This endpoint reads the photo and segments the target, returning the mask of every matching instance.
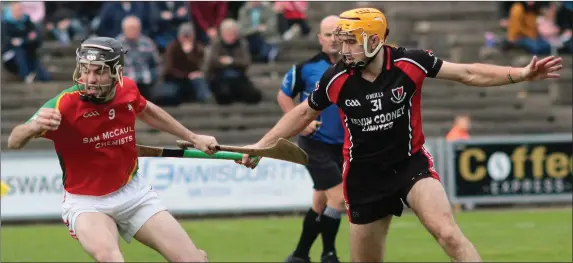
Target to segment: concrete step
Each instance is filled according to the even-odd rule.
[[[411,21],[416,21],[425,20],[429,21],[444,20],[465,20],[485,18],[497,14],[498,10],[497,4],[487,3],[480,4],[474,3],[470,9],[460,9],[459,6],[449,5],[442,5],[442,2],[418,4],[420,6],[414,6],[412,1],[411,6],[395,7],[391,7],[389,4],[387,15],[393,18],[394,20],[389,21],[390,23],[404,20]]]
[[[452,21],[446,20],[422,21],[416,22],[414,26],[415,32],[422,34],[434,34],[438,33],[458,34],[462,34],[472,32],[476,35],[484,36],[479,33],[487,31],[496,30],[499,26],[499,22],[493,19],[487,20],[482,19],[478,19],[462,21],[452,23]]]

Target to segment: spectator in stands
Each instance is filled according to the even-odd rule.
[[[85,1],[71,1],[77,6],[76,10],[76,16],[82,23],[82,24],[86,30],[86,35],[94,35],[99,26],[100,20],[99,16],[99,12],[102,8],[102,7],[105,2]]]
[[[510,12],[508,24],[507,39],[511,45],[521,48],[532,54],[540,55],[549,54],[551,51],[551,45],[539,35],[537,27],[537,17],[540,11],[540,6],[529,0],[528,2],[518,2],[513,4],[510,10]]]
[[[560,3],[561,5],[558,10],[556,16],[556,21],[557,25],[560,29],[560,40],[564,43],[564,47],[558,51],[565,53],[573,53],[573,1],[565,1]]]
[[[80,40],[86,38],[86,32],[85,28],[80,20],[76,16],[76,10],[72,8],[75,6],[68,6],[61,4],[54,12],[50,14],[46,20],[46,29],[51,37],[57,40],[60,44],[65,45],[70,45],[72,40]]]
[[[190,6],[189,8],[196,30],[196,39],[203,43],[203,44],[207,45],[214,39],[218,37],[218,29],[221,23],[225,18],[227,14],[227,2],[218,2],[196,1],[188,2]]]
[[[268,43],[269,39],[278,38],[277,23],[276,24],[277,16],[272,7],[269,3],[265,2],[249,1],[239,11],[239,20],[241,37],[245,37],[248,42],[250,53],[254,61],[265,62],[270,62],[275,60],[278,54],[278,47]]]
[[[160,64],[160,59],[158,51],[153,41],[147,36],[142,33],[140,19],[134,16],[128,16],[123,20],[122,25],[123,33],[118,36],[117,38],[128,51],[125,57],[125,64],[123,74],[133,79],[137,84],[142,95],[147,98],[150,98],[152,88],[156,83],[158,79],[158,67]]]
[[[308,7],[308,1],[276,1],[274,4],[274,10],[279,14],[278,17],[279,30],[285,40],[289,40],[293,38],[299,31],[302,32],[303,36],[308,36],[310,32],[310,28],[306,20],[306,14]]]
[[[221,37],[213,41],[211,49],[208,56],[208,73],[215,98],[219,104],[229,104],[239,100],[248,103],[257,103],[261,101],[262,95],[260,91],[256,89],[246,74],[248,68],[251,63],[251,58],[249,53],[248,44],[245,39],[240,38],[239,31],[239,27],[235,20],[227,19],[221,23],[220,29]]]
[[[469,116],[464,114],[462,115],[457,115],[454,121],[453,127],[451,129],[447,135],[446,138],[447,141],[466,140],[470,139],[469,132],[469,131],[471,127],[471,120]]]
[[[231,18],[238,21],[239,11],[246,3],[245,1],[228,1],[227,4],[227,18]]]
[[[9,6],[4,8],[1,30],[2,32],[2,46],[1,50],[2,56],[2,61],[7,70],[18,75],[23,80],[27,83],[32,83],[34,80],[45,81],[51,80],[49,74],[41,65],[37,52],[41,42],[41,35],[28,15],[24,13],[20,2],[12,2]]]
[[[156,11],[152,2],[133,2],[126,1],[122,2],[107,2],[103,4],[100,11],[99,18],[100,22],[96,31],[96,35],[115,38],[121,33],[122,27],[122,21],[128,16],[134,16],[138,18],[141,24],[141,30],[143,35],[150,36],[157,26],[156,19]]]
[[[159,12],[158,31],[154,34],[153,38],[158,47],[161,52],[172,42],[177,38],[177,30],[180,25],[188,21],[189,21],[189,15],[187,7],[184,2],[176,1],[166,1],[164,2],[160,1],[155,3],[157,6],[157,11]]]
[[[30,19],[34,24],[35,25],[37,30],[42,31],[43,27],[43,24],[46,13],[45,6],[44,2],[35,2],[37,1],[32,2],[22,1],[20,3],[22,7],[23,13],[29,15]]]
[[[508,19],[510,10],[515,1],[504,1],[498,3],[499,7],[499,24],[502,29],[506,30],[508,25]]]
[[[557,6],[554,4],[552,4],[542,9],[542,16],[537,17],[537,29],[539,33],[539,37],[548,42],[551,46],[556,47],[560,47],[564,44],[561,41],[559,36],[560,30],[556,23],[556,16]]]
[[[165,98],[167,104],[177,104],[184,101],[191,101],[192,97],[201,102],[206,102],[211,96],[211,92],[207,83],[204,72],[202,71],[204,51],[203,45],[197,42],[194,37],[195,31],[191,23],[185,23],[179,27],[177,39],[168,46],[165,53],[164,85],[161,89],[157,91],[155,98]]]

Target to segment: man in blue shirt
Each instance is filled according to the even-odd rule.
[[[309,162],[307,168],[314,182],[314,192],[312,206],[304,217],[303,228],[299,242],[294,252],[287,258],[286,262],[310,262],[309,251],[318,234],[322,234],[323,246],[321,262],[339,262],[335,249],[335,239],[339,228],[341,215],[345,210],[342,183],[341,167],[343,162],[342,149],[345,135],[338,109],[334,104],[320,114],[300,135],[298,143],[309,155]],[[285,76],[277,97],[278,102],[285,113],[295,107],[295,97],[299,95],[299,102],[303,102],[316,87],[324,72],[340,59],[340,45],[334,38],[333,34],[338,18],[337,16],[328,16],[322,20],[318,37],[323,51],[307,61],[293,66]]]

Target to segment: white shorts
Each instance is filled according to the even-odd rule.
[[[68,226],[70,235],[77,239],[75,235],[75,222],[80,214],[88,212],[101,212],[113,218],[117,225],[119,233],[126,242],[130,243],[134,236],[147,220],[157,213],[161,211],[167,210],[159,198],[158,194],[152,190],[150,185],[145,184],[137,175],[132,181],[118,191],[102,196],[95,196],[77,195],[65,192],[62,207],[63,212],[62,216],[64,223]]]

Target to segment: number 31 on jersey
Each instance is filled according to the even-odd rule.
[[[382,110],[382,103],[381,99],[374,99],[369,101],[373,104],[373,108],[371,108],[371,111],[375,112],[381,110]]]

